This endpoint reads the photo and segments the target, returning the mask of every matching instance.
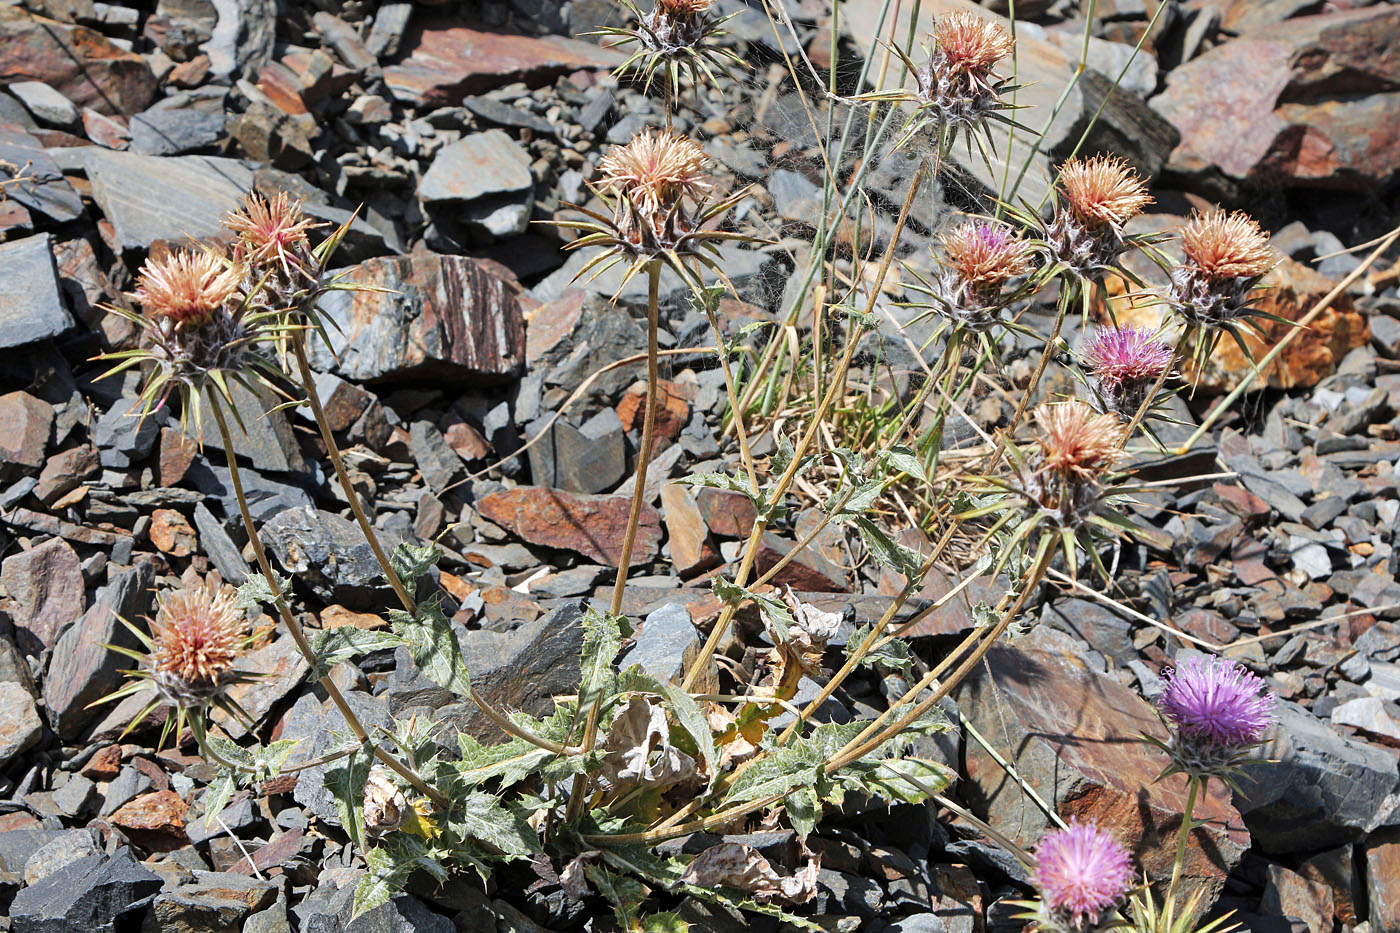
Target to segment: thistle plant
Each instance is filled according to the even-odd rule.
[[[1286,324],[1290,322],[1259,310],[1253,303],[1258,294],[1259,282],[1277,261],[1266,234],[1252,218],[1242,212],[1211,211],[1193,214],[1180,234],[1184,261],[1170,269],[1169,303],[1197,336],[1194,353],[1197,364],[1203,364],[1223,332],[1230,334],[1248,358],[1252,356],[1239,328],[1245,323],[1259,330],[1255,317],[1263,317]]]
[[[1036,852],[1032,881],[1040,897],[1034,901],[1018,902],[1025,910],[1021,918],[1035,921],[1037,929],[1043,933],[1096,933],[1126,926],[1117,912],[1132,886],[1133,876],[1132,858],[1127,848],[1110,833],[1093,822],[1072,820],[1067,827],[1046,833]]]
[[[989,121],[1012,123],[1005,113],[1012,107],[1005,99],[1015,88],[1008,80],[994,73],[998,63],[1012,53],[1012,38],[1000,24],[972,12],[953,12],[937,21],[924,46],[925,62],[918,66],[899,46],[891,46],[914,76],[914,90],[870,95],[866,98],[914,105],[894,148],[900,147],[921,135],[931,133],[937,138],[939,154],[946,156],[960,133],[969,140],[978,133],[985,135]]]
[[[1194,821],[1194,806],[1212,777],[1238,793],[1238,776],[1275,722],[1276,699],[1261,679],[1244,669],[1237,661],[1193,654],[1164,673],[1165,689],[1157,703],[1158,713],[1168,728],[1168,740],[1144,735],[1145,741],[1168,754],[1169,763],[1158,780],[1177,773],[1186,774],[1187,794],[1164,911],[1157,911],[1155,905],[1139,906],[1164,920],[1174,933],[1177,925],[1190,930],[1199,912],[1199,892],[1182,904],[1180,897],[1181,873],[1190,836],[1200,824]]]
[[[243,610],[237,606],[233,589],[214,576],[157,597],[157,615],[148,621],[149,634],[123,618],[122,623],[141,642],[144,652],[113,645],[107,647],[136,661],[138,667],[124,672],[129,680],[120,688],[93,705],[113,702],[153,688],[155,696],[129,721],[123,736],[163,705],[168,711],[158,745],[174,736],[177,743],[187,726],[202,740],[205,718],[210,707],[221,710],[239,722],[249,718],[227,692],[232,686],[255,682],[253,673],[235,670],[235,663],[253,641]]]
[[[1175,350],[1148,329],[1129,326],[1109,326],[1097,330],[1083,355],[1082,363],[1090,378],[1092,388],[1104,411],[1117,414],[1121,420],[1128,421],[1147,403],[1162,379],[1169,374],[1175,357]]]
[[[915,273],[918,284],[910,284],[911,289],[932,299],[925,313],[941,320],[940,332],[945,328],[979,334],[1004,321],[1002,315],[1009,305],[1033,291],[1035,283],[1026,281],[1008,290],[1007,284],[1026,276],[1033,268],[1033,247],[1005,224],[994,220],[977,218],[962,223],[941,237],[942,257],[934,256],[944,269],[931,283]]]
[[[718,82],[717,72],[728,75],[732,67],[744,65],[742,60],[732,51],[717,43],[724,37],[723,24],[733,16],[721,16],[713,9],[715,0],[656,0],[650,12],[644,12],[636,0],[620,0],[633,21],[628,27],[605,27],[590,34],[612,38],[617,47],[635,46],[629,57],[613,72],[619,77],[635,72],[644,82],[644,91],[648,93],[658,75],[662,76],[667,94],[669,122],[671,101],[680,97],[681,77],[684,73],[695,87]]]
[[[1062,165],[1052,192],[1052,211],[1049,223],[1041,225],[1041,249],[1061,273],[1075,279],[1096,280],[1106,271],[1122,271],[1117,259],[1125,250],[1154,241],[1155,237],[1129,236],[1124,226],[1153,202],[1146,182],[1120,158],[1101,155],[1089,158],[1072,158]]]

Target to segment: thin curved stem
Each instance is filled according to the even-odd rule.
[[[617,615],[621,613],[626,584],[642,509],[646,498],[645,487],[653,446],[659,383],[658,350],[660,261],[653,259],[648,265],[648,331],[647,380],[642,434],[635,474],[635,480],[630,509],[619,558],[619,564],[610,606],[611,613]],[[586,732],[584,746],[591,747],[590,736]]]
[[[1193,820],[1194,808],[1203,780],[1194,775],[1188,775],[1188,792],[1181,825],[1178,836],[1172,874],[1166,897],[1167,903],[1174,908],[1176,901],[1181,872],[1189,839],[1194,827]]]
[[[277,587],[271,566],[248,505],[227,420],[217,396],[210,394],[208,398],[223,444],[231,478],[242,519],[260,569],[274,593],[274,600],[279,616],[304,658],[313,666],[316,662],[315,652],[299,622],[294,617]],[[327,674],[319,681],[360,743],[374,748],[376,758],[401,776],[442,809],[450,809],[450,801],[427,784],[413,769],[373,742],[368,733],[332,679]]]

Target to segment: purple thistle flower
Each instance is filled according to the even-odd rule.
[[[1083,823],[1073,820],[1067,828],[1047,833],[1037,851],[1037,863],[1032,879],[1050,916],[1045,918],[1078,930],[1097,923],[1101,914],[1116,905],[1126,894],[1132,882],[1133,872],[1130,853],[1114,836],[1093,822]]]
[[[1095,376],[1104,383],[1118,385],[1147,382],[1157,379],[1172,364],[1173,352],[1170,346],[1157,338],[1147,329],[1128,326],[1099,329],[1085,356],[1085,361]]]
[[[1158,703],[1163,715],[1174,724],[1181,739],[1220,749],[1237,750],[1259,744],[1274,720],[1275,697],[1265,689],[1263,681],[1232,660],[1193,655],[1163,675],[1168,685]]]

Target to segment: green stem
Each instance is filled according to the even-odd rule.
[[[1188,792],[1181,826],[1179,830],[1172,874],[1167,894],[1167,905],[1174,911],[1180,878],[1189,839],[1194,828],[1193,815],[1198,793],[1206,779],[1192,775],[1188,775]]]

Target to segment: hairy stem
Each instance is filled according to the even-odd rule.
[[[1187,798],[1183,813],[1182,823],[1179,829],[1171,879],[1167,890],[1166,902],[1173,910],[1176,903],[1180,878],[1189,839],[1194,828],[1193,815],[1196,801],[1205,779],[1192,775],[1188,775],[1188,787]]]
[[[231,478],[242,519],[260,569],[274,593],[274,600],[279,616],[304,658],[313,666],[317,663],[315,653],[303,629],[291,612],[278,588],[274,574],[248,505],[231,436],[221,402],[212,393],[208,398],[222,439]],[[427,796],[440,808],[450,809],[450,802],[430,786],[412,769],[372,741],[367,731],[347,702],[336,684],[327,675],[319,681],[361,745],[372,745],[377,759],[401,776],[419,791]]]

